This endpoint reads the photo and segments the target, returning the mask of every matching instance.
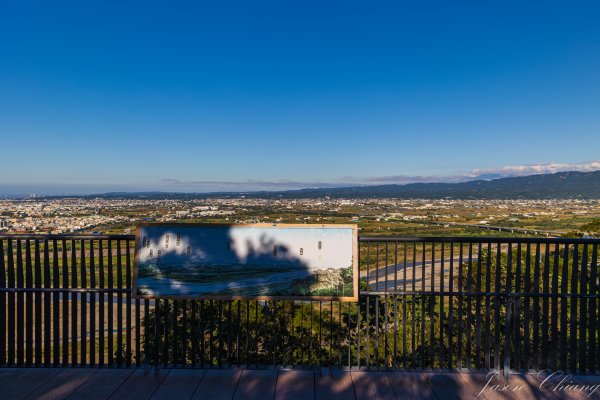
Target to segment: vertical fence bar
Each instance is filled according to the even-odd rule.
[[[454,360],[453,356],[454,350],[454,332],[455,326],[453,317],[454,317],[453,310],[454,312],[454,242],[450,242],[450,249],[449,282],[449,314],[448,319],[449,323],[448,336],[448,368],[450,369],[454,368]]]
[[[205,331],[204,310],[204,300],[200,300],[199,315],[199,320],[200,350],[200,367],[203,368],[206,362],[205,353]],[[249,320],[250,308],[250,303],[248,299],[246,302],[246,310],[247,314],[246,323],[246,360],[249,360],[250,356],[249,348],[250,326]]]
[[[77,320],[77,298],[78,294],[72,291],[71,296],[71,363],[72,367],[77,365],[78,351],[78,343]],[[71,240],[71,288],[78,288],[77,265],[76,240]]]
[[[375,291],[379,291],[379,245],[379,241],[378,241],[376,242],[375,243],[375,268],[374,266],[375,272]]]
[[[398,322],[397,316],[398,314],[397,299],[398,295],[394,295],[393,298],[394,309],[393,313],[394,319],[393,326],[394,324],[393,333],[393,348],[392,367],[397,369],[397,356]],[[395,241],[394,246],[394,290],[398,290],[398,243],[399,242]],[[403,332],[403,337],[405,337],[405,332]],[[387,331],[386,336],[387,338]]]
[[[370,297],[368,294],[366,298],[365,314],[364,318],[365,320],[365,346],[364,346],[366,358],[365,362],[368,369],[370,366],[370,342],[369,337],[370,337],[369,333],[370,329]],[[359,328],[359,332],[363,329]]]
[[[58,290],[60,288],[59,265],[58,243],[56,239],[53,239],[52,244],[52,251],[53,255],[52,260],[52,286],[54,289],[52,302],[53,314],[52,312],[53,325],[52,329],[53,337],[53,341],[52,345],[53,349],[53,366],[57,368],[60,364],[60,297],[61,295]]]
[[[87,366],[87,359],[88,355],[87,350],[87,301],[88,299],[87,292],[83,291],[80,295],[80,334],[80,366]],[[87,288],[87,277],[85,249],[85,241],[81,240],[79,243],[80,247],[80,282],[81,288]]]
[[[426,346],[425,312],[426,304],[426,297],[422,294],[421,297],[421,322],[420,326],[421,334],[420,341],[421,345],[420,360],[420,368],[423,369],[425,368]],[[422,243],[422,248],[421,281],[422,285],[421,286],[422,293],[426,291],[426,243],[424,240]]]
[[[430,288],[429,301],[428,300],[429,306],[430,331],[429,346],[429,361],[432,368],[435,360],[434,358],[435,334],[435,319],[434,312],[436,296],[435,295],[435,241],[432,240],[431,245],[431,269],[430,273],[431,277],[430,284]]]
[[[324,338],[323,331],[324,326],[327,327],[323,323],[323,302],[319,301],[319,306],[318,329],[318,339],[316,342],[316,351],[318,356],[316,360],[317,360],[317,365],[324,365],[322,360],[325,352],[323,348],[324,347],[323,342]]]
[[[440,266],[439,288],[440,294],[439,317],[440,318],[439,325],[439,350],[439,368],[444,368],[444,307],[445,303],[444,288],[444,280],[445,258],[445,245],[444,241],[441,241]],[[452,345],[449,343],[449,347]]]
[[[69,293],[63,291],[62,296],[62,356],[61,363],[63,367],[68,365],[69,361]],[[62,287],[66,289],[70,288],[69,283],[68,258],[67,243],[64,238],[61,242],[62,274]]]
[[[388,268],[389,261],[388,254],[389,246],[389,242],[387,239],[385,242],[385,252],[384,263],[385,261],[384,268],[384,275],[385,273],[384,282],[384,291],[388,293],[388,277],[389,273]],[[377,253],[377,267],[379,270],[379,250]],[[379,291],[380,289],[381,288],[376,289]]]
[[[161,316],[161,300],[156,298],[154,305],[154,312],[153,337],[153,361],[155,368],[158,368],[160,361],[160,334],[162,331],[160,326]]]
[[[44,295],[44,366],[50,366],[51,360],[51,328],[52,310],[51,293],[45,290]],[[49,249],[48,240],[44,239],[44,260],[43,264],[44,286],[46,289],[51,288],[50,265]]]
[[[235,319],[234,314],[234,304],[240,304],[236,301],[230,300],[228,301],[229,315],[229,326],[227,332],[227,363],[230,367],[238,362],[233,360],[236,360],[237,346],[232,343],[235,339],[235,334],[239,331],[237,328],[237,323],[233,320],[239,321],[239,318]],[[235,352],[233,351],[235,347]],[[286,354],[284,351],[284,355]],[[284,358],[285,361],[285,355]]]
[[[570,319],[570,334],[569,353],[570,357],[569,372],[573,373],[577,372],[577,317],[577,304],[578,284],[579,280],[578,276],[579,262],[579,246],[576,244],[573,249],[573,257],[571,275],[571,288],[570,295],[571,293],[570,304],[571,308]]]
[[[17,294],[16,305],[17,303],[16,316],[16,366],[23,366],[24,360],[24,350],[23,346],[24,340],[24,292],[20,290]],[[23,265],[22,244],[22,240],[16,240],[16,288],[24,288],[24,272]]]
[[[459,268],[458,279],[458,317],[457,348],[457,367],[460,371],[463,367],[463,341],[462,343],[463,335],[462,328],[463,324],[462,320],[464,292],[463,281],[463,243],[459,241],[459,263],[458,270]]]
[[[223,336],[222,332],[223,332],[222,326],[223,322],[223,301],[219,299],[218,304],[218,316],[217,327],[218,347],[218,351],[217,362],[220,369],[223,363],[223,351],[224,345]],[[265,307],[267,311],[266,315],[268,318],[270,310],[267,307],[268,303],[265,301]],[[265,326],[265,336],[267,331],[266,328],[266,323]],[[274,354],[272,346],[271,348],[272,353]],[[268,345],[265,350],[268,350]],[[176,319],[173,320],[176,321]],[[176,334],[173,335],[176,336]]]
[[[398,334],[399,336],[398,329],[398,298],[397,294],[392,296],[393,300],[393,356],[391,362],[391,367],[397,370],[398,366]],[[405,337],[406,332],[404,330],[402,336]]]
[[[136,298],[135,301],[135,364],[138,368],[141,364],[141,312],[142,314],[140,298]],[[191,331],[193,334],[193,329]]]
[[[568,244],[564,246],[563,253],[561,283],[561,307],[560,350],[560,367],[563,371],[567,371],[567,358],[568,350],[567,341],[568,329],[567,325],[568,295],[568,280],[569,274],[568,270],[569,254],[569,246]]]
[[[482,331],[481,333],[482,316],[481,314],[482,300],[482,244],[483,243],[479,242],[477,252],[478,252],[477,261],[476,283],[475,290],[476,294],[475,315],[475,366],[476,370],[482,368],[481,361],[481,347],[482,349],[481,341]]]
[[[513,350],[514,352],[513,363],[515,371],[521,371],[521,334],[520,330],[521,326],[521,312],[520,307],[522,298],[521,295],[522,267],[522,245],[519,241],[517,245],[517,257],[515,270],[514,289],[515,298],[513,318],[516,320],[513,331]]]
[[[125,344],[126,354],[126,367],[130,367],[132,363],[132,317],[131,312],[132,308],[131,285],[132,274],[131,267],[131,244],[130,240],[125,240],[126,250],[126,268],[125,275],[126,273],[125,288],[127,289],[126,296],[126,321],[125,325],[126,329],[126,339]],[[135,311],[139,313],[139,299],[136,303],[138,306]],[[136,322],[136,327],[140,326]]]
[[[416,364],[416,340],[417,336],[416,329],[416,298],[415,294],[416,290],[416,258],[417,260],[416,251],[416,242],[413,242],[412,272],[412,293],[410,298],[412,307],[411,312],[412,329],[411,342],[411,355],[412,353],[411,367],[415,368]]]
[[[330,313],[329,318],[330,316],[329,333],[329,352],[328,367],[332,367],[334,357],[333,350],[333,328],[334,314],[333,301],[330,301],[329,307]],[[282,301],[282,318],[285,327],[285,301]],[[387,332],[387,312],[386,314],[386,334]],[[282,364],[285,365],[285,357],[283,361],[282,359]],[[387,354],[387,346],[386,348],[386,356]],[[386,338],[387,340],[387,333]],[[387,355],[386,358],[387,361]]]
[[[43,361],[42,356],[42,320],[43,316],[42,311],[42,291],[37,291],[34,298],[35,304],[35,331],[34,335],[35,345],[35,365],[38,366],[42,365]],[[42,279],[41,258],[39,240],[35,238],[34,245],[34,286],[38,289],[42,287]]]
[[[351,336],[352,332],[351,323],[351,306],[349,302],[347,304],[347,320],[346,325],[347,323],[346,338],[348,351],[347,356],[347,365],[348,369],[350,369],[352,365],[352,347]],[[301,321],[302,319],[302,311],[301,313]],[[300,359],[302,364],[302,356]]]
[[[402,365],[405,371],[407,366],[407,334],[407,295],[403,293],[402,298],[402,333],[403,331],[402,340]],[[407,243],[405,240],[403,243],[403,278],[402,289],[404,293],[406,293],[407,287],[407,267],[408,269]]]
[[[144,299],[144,322],[143,320],[144,328],[144,360],[146,364],[150,364],[151,360],[150,358],[151,354],[150,343],[151,331],[150,322],[149,305],[150,301],[148,299]],[[157,313],[157,300],[153,300],[154,307],[154,311],[155,323],[156,325]],[[157,340],[155,336],[155,341]]]
[[[338,301],[338,326],[336,338],[337,342],[336,347],[339,357],[337,358],[338,362],[337,366],[341,367],[343,364],[343,358],[344,346],[342,338],[343,336],[343,322],[342,309],[343,303],[340,301]],[[290,331],[293,335],[294,319],[294,302],[289,302],[290,306],[292,310],[290,314]],[[286,354],[289,354],[289,351],[291,336],[286,344]],[[283,365],[293,365],[293,362],[289,362]]]
[[[579,345],[578,354],[580,355],[579,359],[579,366],[578,371],[586,372],[587,366],[587,346],[586,342],[587,334],[587,289],[588,281],[587,283],[588,267],[587,269],[588,261],[588,246],[583,244],[583,248],[581,260],[581,268],[579,288],[580,298],[579,296],[580,312],[577,316],[579,323],[579,331],[578,335],[579,341]]]
[[[217,300],[217,307],[216,335],[216,344],[217,350],[216,359],[218,367],[221,368],[223,364],[224,341],[223,338],[223,323],[224,307],[223,300]],[[266,332],[268,332],[267,326],[269,319],[272,315],[268,307],[268,302],[264,301],[264,307],[266,320],[265,329],[265,334],[264,338],[266,343],[265,348],[265,354],[268,356],[269,347],[271,350],[272,355],[273,353],[273,342],[266,339]],[[177,347],[174,342],[173,352],[174,352],[174,359],[178,359],[178,355],[175,355],[178,351]],[[177,327],[175,326],[174,336],[177,336]],[[174,309],[177,311],[178,304],[174,303]],[[172,321],[178,321],[175,317]]]
[[[25,364],[28,366],[32,365],[33,361],[33,320],[34,316],[33,303],[33,292],[29,291],[26,294],[26,332],[25,349],[26,353],[25,360]],[[25,266],[25,287],[29,288],[33,288],[33,274],[31,252],[31,243],[28,238],[25,242],[26,259]],[[1,345],[5,345],[3,341]]]
[[[100,367],[104,367],[106,358],[105,347],[105,297],[107,296],[105,277],[103,240],[98,240],[98,280],[99,288],[103,290],[99,294],[98,317],[98,328],[99,332],[98,339],[98,363]],[[147,329],[146,332],[150,332]]]
[[[370,366],[370,342],[369,338],[370,324],[370,297],[371,296],[367,295],[366,299],[365,318],[364,316],[366,326],[365,337],[366,342],[364,347],[365,351],[366,359],[366,367],[369,368]],[[370,280],[370,241],[367,244],[367,274],[368,290],[371,291]],[[378,275],[377,266],[375,266],[376,284],[376,289],[378,285]],[[311,322],[312,324],[312,317]],[[360,333],[360,326],[359,331]]]
[[[112,244],[112,240],[108,239],[107,242],[107,279],[108,288],[107,292],[108,296],[107,319],[107,350],[108,356],[107,361],[109,366],[113,366],[114,362],[113,343],[113,327],[114,305],[114,285]]]
[[[595,298],[593,299],[593,303],[596,304],[596,311],[598,312],[594,321],[594,328],[597,336],[596,341],[600,342],[600,326],[598,320],[600,317],[600,304],[598,304],[600,301],[600,289],[597,283],[598,271],[598,244],[594,242],[593,249],[593,253],[592,270],[596,277],[594,286],[595,290],[594,289]],[[598,374],[600,361],[600,343],[592,343],[591,341],[590,345],[595,358],[595,368],[593,368],[594,373]]]
[[[0,327],[3,327],[7,326],[6,311],[6,298],[8,294],[4,290],[7,286],[5,268],[6,268],[4,259],[5,255],[4,248],[5,240],[0,239],[0,290],[2,290],[0,294]],[[4,366],[7,365],[7,356],[6,352],[7,344],[6,329],[0,329],[0,366]],[[10,251],[10,248],[7,250]]]
[[[550,341],[551,355],[549,364],[549,368],[553,370],[558,370],[558,356],[559,352],[558,335],[558,303],[559,293],[558,289],[559,273],[559,245],[557,242],[554,247],[553,256],[552,272],[551,303],[551,324],[550,328],[551,336]]]
[[[501,243],[498,242],[496,260],[496,269],[494,289],[495,294],[494,299],[494,308],[495,312],[494,319],[494,367],[496,371],[500,371],[501,367],[501,345],[500,340],[501,324],[502,318],[500,314],[501,309],[500,304],[501,300],[500,296],[501,286],[501,269],[502,265],[501,250]]]
[[[532,320],[533,328],[533,369],[538,372],[539,368],[540,348],[539,342],[540,330],[540,250],[540,244],[536,242],[536,246],[534,264],[533,300],[533,316]]]
[[[173,329],[171,346],[172,362],[173,366],[177,366],[180,362],[179,357],[178,334],[178,327],[179,301],[173,299],[172,327]],[[220,328],[218,331],[220,332]]]
[[[380,340],[379,335],[380,330],[379,321],[380,297],[378,294],[375,298],[375,343],[374,366],[379,368],[379,360]]]
[[[589,294],[593,297],[590,297],[589,318],[589,346],[588,351],[589,357],[588,370],[592,373],[596,373],[597,369],[596,367],[598,362],[597,353],[599,351],[596,346],[597,341],[598,327],[597,302],[598,304],[598,286],[597,281],[598,277],[597,272],[598,252],[598,248],[597,244],[593,244],[592,249],[592,256],[590,268],[590,290]]]
[[[504,297],[506,318],[505,322],[504,339],[504,357],[503,368],[505,379],[508,379],[510,371],[511,337],[511,325],[513,321],[512,310],[514,303],[514,298],[510,296],[512,281],[512,243],[509,241],[507,252],[506,286],[505,287],[503,293],[505,293]],[[500,289],[496,287],[496,291],[500,292]]]
[[[356,364],[359,370],[361,367],[361,337],[360,333],[361,331],[360,327],[361,317],[361,304],[360,299],[357,305],[357,316],[356,331],[356,335],[357,341],[356,339],[357,353],[357,364]]]
[[[491,334],[490,330],[491,324],[491,295],[489,294],[491,291],[491,281],[492,259],[492,245],[490,241],[487,244],[486,264],[485,281],[485,292],[488,293],[485,298],[485,324],[489,328],[485,330],[484,345],[484,364],[486,369],[491,369]]]
[[[10,366],[15,364],[15,328],[16,324],[15,315],[15,292],[10,290],[7,294],[8,300],[8,319],[7,330],[8,334],[7,355],[8,360],[7,364]],[[13,242],[10,238],[8,241],[7,254],[7,279],[8,277],[7,286],[9,288],[15,288],[15,271],[13,249]]]
[[[184,368],[186,365],[186,344],[187,340],[186,336],[187,316],[187,300],[181,300],[182,310],[181,327],[180,348],[180,363]]]
[[[181,308],[181,317],[179,317],[179,312],[176,319],[179,336],[175,334],[173,335],[177,337],[177,348],[178,358],[177,362],[181,367],[185,367],[185,337],[186,313],[186,300],[182,300],[178,302]],[[181,329],[179,329],[180,323],[181,325]]]
[[[530,315],[531,271],[531,244],[527,243],[526,247],[525,264],[524,286],[525,296],[522,297],[524,302],[524,315],[525,319],[524,322],[523,337],[524,351],[523,358],[525,369],[526,371],[530,369],[529,362],[530,362],[531,346],[529,338],[530,338]]]
[[[385,275],[386,273],[385,282],[385,290],[386,294],[384,297],[384,329],[383,333],[384,355],[384,367],[389,367],[388,362],[388,339],[387,341],[388,333],[388,299],[387,295],[388,289],[388,273],[389,275],[388,267],[389,259],[388,257],[389,241],[386,241],[385,252]]]
[[[117,362],[117,366],[122,368],[123,360],[123,296],[121,290],[123,287],[123,279],[122,256],[122,241],[117,239],[117,288],[120,290],[117,294]]]
[[[242,317],[241,312],[241,305],[242,301],[237,299],[236,303],[237,307],[237,315],[236,324],[237,322],[236,331],[236,364],[239,369],[240,365],[240,358],[243,351],[240,351],[241,341],[240,335],[241,329],[241,321]],[[195,319],[196,312],[195,311],[196,302],[192,302],[192,315]],[[192,350],[195,355],[196,349],[196,344],[195,340],[192,344],[193,347]],[[292,303],[292,310],[294,310],[294,303]],[[293,330],[293,317],[291,320],[292,326]],[[193,323],[192,326],[196,326]],[[192,368],[194,365],[192,363]]]
[[[162,332],[163,336],[162,345],[163,343],[162,350],[162,362],[164,369],[168,366],[170,361],[168,348],[169,328],[169,324],[168,320],[170,308],[169,301],[168,299],[164,299],[163,302],[162,313],[163,311],[162,320]]]
[[[245,342],[244,346],[245,352],[245,364],[250,364],[250,347],[249,342],[251,333],[250,324],[250,301],[246,299],[245,304]],[[304,321],[303,314],[304,308],[304,304],[305,303],[301,302],[301,325]],[[300,350],[300,356],[301,362],[303,361],[304,347],[303,345]],[[204,340],[202,338],[201,347],[201,351],[203,355]],[[202,310],[202,308],[199,309]]]
[[[96,357],[96,297],[98,296],[98,292],[92,292],[90,295],[90,311],[89,315],[90,329],[90,343],[89,347],[90,351],[89,358],[89,362],[91,366],[97,366]],[[96,283],[95,255],[94,248],[94,240],[89,240],[89,272],[90,278],[89,282],[90,288],[96,289],[97,284]]]
[[[473,257],[473,243],[469,241],[468,250],[467,279],[467,289],[469,293],[467,296],[467,308],[466,313],[467,319],[467,323],[465,332],[466,336],[466,367],[471,369],[472,365],[472,347],[471,338],[472,316],[472,299],[474,291],[472,281]]]
[[[550,316],[549,304],[549,300],[548,296],[549,292],[550,264],[550,243],[546,241],[545,246],[542,279],[542,291],[543,295],[542,300],[542,312],[541,310],[542,324],[541,330],[542,336],[542,359],[541,368],[545,369],[549,368],[548,351]]]

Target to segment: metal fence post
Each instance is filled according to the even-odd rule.
[[[508,379],[510,374],[510,350],[512,326],[512,310],[516,301],[519,301],[508,292],[506,295],[506,310],[505,331],[504,336],[505,334],[503,369],[505,379]]]

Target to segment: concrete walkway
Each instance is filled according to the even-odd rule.
[[[418,372],[328,371],[268,369],[264,370],[220,369],[168,369],[156,371],[152,369],[2,368],[0,372],[0,399],[80,399],[85,400],[128,399],[205,399],[209,400],[218,399],[316,399],[335,400],[354,399],[518,399],[600,399],[600,376],[539,376],[532,374],[512,375],[509,380],[482,373],[422,373]]]

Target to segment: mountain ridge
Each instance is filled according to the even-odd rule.
[[[277,191],[222,192],[200,193],[166,192],[112,192],[100,194],[77,196],[49,196],[44,198],[72,197],[87,198],[144,198],[148,199],[171,198],[185,199],[227,197],[268,198],[365,198],[440,199],[444,198],[470,200],[500,199],[600,199],[600,170],[588,172],[570,171],[547,174],[540,174],[517,177],[507,177],[487,180],[483,179],[454,183],[420,183],[373,185],[324,188],[311,188]]]

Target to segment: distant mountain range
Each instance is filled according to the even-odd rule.
[[[322,189],[306,189],[281,193],[276,194],[293,197],[319,197],[328,196],[338,198],[376,198],[391,197],[408,199],[413,198],[436,199],[444,198],[465,199],[549,199],[554,198],[567,199],[571,198],[590,199],[600,199],[600,170],[591,172],[564,172],[517,177],[512,177],[488,180],[481,179],[458,183],[417,183],[401,185],[385,185]]]
[[[332,198],[393,198],[410,199],[414,198],[431,199],[451,198],[456,199],[600,199],[600,170],[590,172],[562,172],[551,174],[544,174],[486,180],[482,179],[457,183],[432,183],[392,184],[369,186],[359,186],[328,188],[315,188],[295,190],[279,191],[247,192],[187,193],[150,192],[138,193],[107,193],[100,195],[84,196],[90,198],[102,197],[107,198],[136,198],[159,199],[164,198],[181,199],[226,197],[267,198],[320,198],[328,196]]]

